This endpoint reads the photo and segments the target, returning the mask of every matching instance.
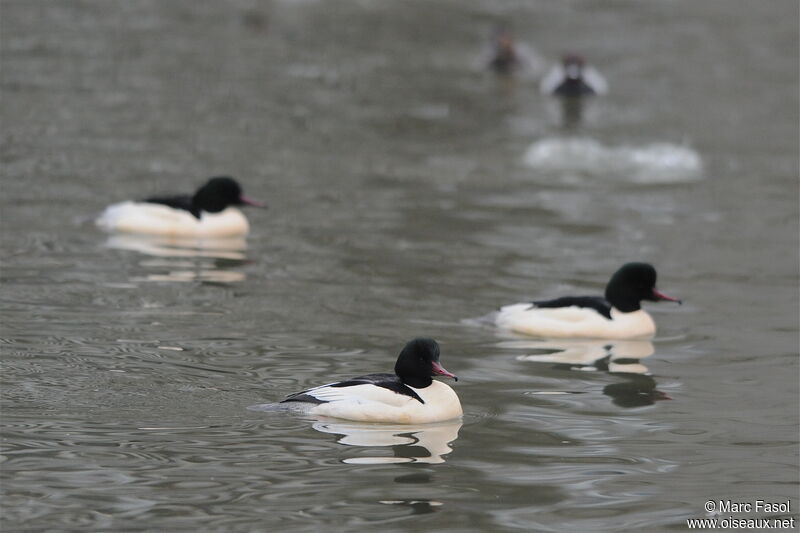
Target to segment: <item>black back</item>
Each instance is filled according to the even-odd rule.
[[[595,94],[595,90],[581,78],[575,78],[577,79],[569,78],[566,79],[553,90],[553,94],[566,97],[577,97],[591,95]]]
[[[360,385],[372,385],[387,389],[398,394],[405,395],[417,400],[424,404],[424,400],[412,389],[407,385],[403,383],[397,375],[386,373],[376,373],[357,377],[328,385],[330,387],[339,388]],[[290,395],[280,403],[293,402],[301,402],[319,404],[328,402],[317,398],[309,394],[309,389],[301,392]]]
[[[165,205],[177,209],[187,210],[199,219],[203,211],[211,213],[221,212],[229,206],[242,204],[242,189],[235,179],[225,176],[221,176],[210,179],[192,195],[161,196],[146,198],[145,202]]]
[[[657,301],[658,299],[653,293],[656,283],[657,274],[653,266],[646,263],[633,262],[625,264],[613,274],[605,290],[605,296],[570,296],[547,300],[532,301],[532,306],[536,308],[556,308],[574,306],[593,309],[606,318],[611,320],[611,307],[615,308],[622,312],[632,312],[641,309],[641,300]]]
[[[536,308],[557,308],[574,306],[593,309],[606,318],[611,320],[611,304],[605,298],[597,296],[568,296],[550,300],[544,300],[534,301],[533,304]]]
[[[177,195],[175,196],[159,196],[146,198],[144,201],[148,203],[153,203],[165,205],[172,208],[185,210],[191,212],[192,208],[192,197],[188,195]]]

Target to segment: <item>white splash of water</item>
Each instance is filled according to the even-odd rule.
[[[688,147],[669,143],[653,143],[641,146],[626,145],[615,147],[607,146],[593,139],[585,138],[546,138],[532,144],[523,156],[524,163],[529,167],[540,170],[566,173],[565,178],[574,178],[574,174],[585,175],[610,175],[623,181],[646,184],[660,184],[693,181],[702,177],[703,165],[702,159],[697,152]]]

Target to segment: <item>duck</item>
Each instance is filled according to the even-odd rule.
[[[316,387],[289,395],[280,403],[289,404],[311,415],[329,417],[355,421],[406,424],[424,424],[460,418],[463,412],[458,396],[451,387],[431,378],[438,376],[452,378],[457,381],[457,377],[448,371],[439,363],[440,347],[435,340],[428,338],[415,338],[407,343],[398,355],[393,373],[378,373],[365,375]]]
[[[529,77],[540,74],[543,70],[545,63],[539,54],[531,47],[525,43],[516,42],[510,30],[503,26],[498,26],[493,31],[482,55],[482,63],[490,70],[499,76],[508,77],[516,74],[525,77]]]
[[[263,203],[244,196],[240,185],[236,180],[228,176],[219,176],[211,178],[192,195],[156,196],[137,201],[126,201],[108,206],[95,221],[97,226],[107,231],[177,237],[230,237],[246,235],[249,231],[249,224],[245,216],[236,206],[248,205],[259,207],[266,207]]]
[[[549,338],[645,339],[655,336],[656,328],[654,320],[641,306],[641,301],[670,301],[682,304],[681,300],[669,296],[656,289],[657,272],[651,264],[640,262],[633,262],[622,265],[612,276],[606,287],[604,296],[567,296],[549,300],[540,300],[503,306],[494,316],[494,322],[499,328],[526,335]]]
[[[591,95],[599,95],[607,93],[608,85],[604,77],[594,68],[586,64],[585,58],[578,54],[567,54],[562,59],[561,63],[553,67],[542,79],[540,83],[540,89],[542,93],[574,98]]]
[[[489,68],[498,74],[508,75],[520,67],[520,59],[516,51],[512,36],[505,28],[497,28],[492,38],[492,52],[488,64]]]

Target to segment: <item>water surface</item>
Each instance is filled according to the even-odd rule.
[[[792,501],[792,515],[798,507],[798,203],[797,5],[782,1],[756,6],[748,2],[336,2],[35,2],[4,0],[0,20],[2,103],[2,454],[3,530],[283,531],[497,531],[684,530],[686,518],[703,516],[707,499]],[[404,341],[421,334],[437,338],[465,409],[464,421],[439,427],[374,428],[246,410],[313,385],[366,372],[389,370]],[[559,345],[504,335],[474,320],[502,305],[529,298],[601,291],[610,273],[629,259],[655,263],[661,288],[686,303],[649,305],[660,330],[650,346]],[[175,243],[111,238],[95,229],[90,219],[112,201],[194,188],[212,174],[238,176],[250,196],[267,201],[270,209],[247,211],[253,230],[247,241],[198,250]],[[512,21],[516,34],[549,59],[569,50],[583,51],[610,82],[609,94],[568,117],[556,102],[538,94],[536,80],[499,80],[475,68],[475,60],[494,24]]]

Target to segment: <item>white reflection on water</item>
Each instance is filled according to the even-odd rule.
[[[439,507],[443,506],[444,502],[433,500],[379,500],[379,503],[386,505],[395,505],[409,507],[414,515],[419,515],[432,513]]]
[[[247,248],[246,240],[241,237],[215,238],[205,238],[170,236],[126,234],[113,234],[107,240],[105,244],[108,248],[134,251],[161,259],[139,262],[145,268],[162,270],[160,272],[133,278],[132,281],[177,282],[206,281],[224,283],[244,281],[245,277],[243,272],[221,268],[217,260],[235,261],[236,266],[246,259],[245,252]]]
[[[647,406],[661,400],[669,400],[673,398],[657,389],[657,381],[649,374],[649,369],[639,361],[654,354],[656,350],[651,342],[642,340],[610,340],[606,339],[590,340],[527,340],[505,341],[498,343],[502,347],[518,349],[537,350],[545,353],[518,355],[516,360],[523,361],[562,365],[571,370],[592,371],[603,371],[622,377],[626,380],[606,385],[602,393],[611,398],[614,404],[627,408]],[[542,391],[533,394],[554,394],[554,391]]]
[[[221,258],[219,259],[244,260],[247,247],[246,239],[240,237],[218,238],[202,238],[171,236],[124,234],[115,234],[110,236],[106,242],[106,246],[110,248],[130,250],[153,256],[164,257]]]
[[[522,349],[549,350],[549,353],[519,355],[516,360],[525,361],[559,363],[578,367],[588,370],[606,370],[613,373],[628,373],[645,374],[649,372],[648,368],[639,362],[643,358],[651,356],[655,351],[654,345],[650,341],[638,340],[587,340],[525,340],[502,342],[501,346]]]
[[[196,270],[172,270],[166,273],[160,274],[152,274],[142,277],[132,278],[132,281],[173,282],[182,282],[203,281],[223,283],[227,283],[243,281],[245,277],[244,273],[233,271],[200,268]]]
[[[462,425],[461,419],[436,424],[414,425],[406,425],[370,424],[320,419],[311,426],[319,432],[342,435],[337,442],[350,446],[369,447],[392,447],[393,456],[368,456],[344,459],[345,463],[358,464],[408,463],[412,462],[432,464],[437,464],[445,462],[444,456],[452,451],[450,444],[458,438],[458,432]]]

